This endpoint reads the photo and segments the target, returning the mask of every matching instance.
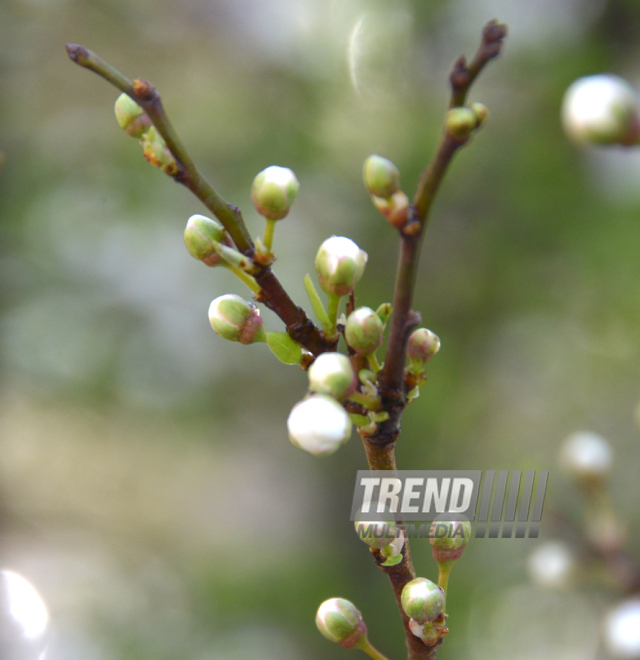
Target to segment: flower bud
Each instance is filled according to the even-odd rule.
[[[445,567],[450,566],[458,560],[467,544],[471,534],[471,525],[469,521],[465,520],[447,520],[438,518],[432,523],[430,541],[434,558],[439,566]],[[442,529],[446,530],[444,534],[438,533]]]
[[[120,127],[133,137],[140,138],[146,130],[150,127],[152,123],[150,119],[143,110],[131,97],[123,92],[116,101],[114,109],[117,121]]]
[[[609,656],[617,660],[636,660],[640,658],[640,600],[637,596],[622,602],[606,616],[604,628],[604,643]]]
[[[318,609],[316,617],[316,624],[320,632],[328,639],[339,644],[345,648],[350,649],[366,638],[367,629],[361,614],[354,604],[343,598],[332,598],[323,602]]]
[[[400,537],[404,538],[403,534],[394,521],[375,521],[371,522],[355,521],[354,526],[359,538],[372,548],[380,550],[392,543],[395,539]]]
[[[398,168],[389,160],[383,157],[376,155],[371,155],[365,161],[363,171],[364,182],[371,195],[381,198],[386,199],[390,198],[399,188],[400,176]]]
[[[338,400],[343,400],[352,395],[358,385],[358,380],[348,357],[342,354],[331,352],[327,352],[318,356],[311,366],[308,371],[310,390],[316,393],[328,395]]]
[[[407,583],[403,589],[401,596],[401,602],[404,612],[411,618],[419,622],[432,622],[440,616],[444,610],[445,600],[445,594],[442,588],[437,585],[426,578],[418,577]]]
[[[423,362],[427,362],[440,350],[441,344],[439,337],[427,328],[419,328],[412,333],[409,338],[407,348],[407,354],[409,358],[417,359]]]
[[[395,227],[401,229],[406,223],[408,218],[409,204],[409,200],[406,194],[402,191],[398,189],[391,197],[387,199],[375,196],[372,198],[376,207],[387,220]]]
[[[178,171],[178,165],[172,153],[166,144],[163,138],[153,125],[142,135],[141,144],[144,150],[143,154],[147,161],[167,174],[173,177]]]
[[[236,341],[242,344],[247,344],[266,341],[266,333],[263,320],[257,307],[234,294],[226,294],[213,300],[209,309],[209,319],[212,327],[217,334],[230,341]]]
[[[347,320],[345,328],[345,336],[349,346],[360,355],[369,355],[374,353],[381,344],[383,340],[384,326],[379,316],[371,309],[367,307],[361,307],[350,314]]]
[[[258,174],[253,181],[251,192],[252,200],[256,208],[261,215],[271,220],[278,220],[284,218],[288,213],[299,191],[299,182],[291,169],[277,166],[270,166]]]
[[[218,221],[199,214],[190,216],[184,232],[184,241],[188,251],[194,258],[204,262],[207,266],[214,266],[219,264],[222,260],[220,254],[216,251],[215,243],[223,243],[231,244],[223,227]]]
[[[634,88],[625,80],[615,75],[601,74],[579,78],[571,84],[565,93],[561,112],[564,129],[568,136],[577,141],[604,144],[633,144],[637,140],[640,126],[638,124],[638,102]]]
[[[460,138],[467,137],[478,125],[479,119],[475,112],[470,108],[461,106],[450,109],[447,113],[446,118],[446,126],[449,133],[454,136]]]
[[[333,236],[324,241],[318,251],[315,261],[315,266],[321,286],[327,293],[342,296],[349,294],[353,289],[355,285],[362,277],[368,257],[367,253],[362,250],[350,238]]]
[[[484,104],[478,102],[474,102],[470,104],[470,108],[472,109],[476,116],[479,127],[480,126],[485,123],[489,115],[489,112],[487,108]]]
[[[337,401],[327,395],[313,395],[295,405],[290,413],[287,423],[290,440],[296,446],[316,456],[322,456],[332,454],[344,443],[350,438],[352,423],[346,411]]]
[[[563,469],[585,486],[602,485],[609,477],[613,457],[610,445],[604,438],[597,434],[589,432],[576,432],[565,439],[560,450],[560,463]]]
[[[529,556],[527,564],[529,574],[532,580],[541,586],[551,589],[562,590],[571,587],[575,580],[577,568],[574,554],[565,543],[558,541],[551,541],[538,546]]]

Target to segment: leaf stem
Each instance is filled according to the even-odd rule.
[[[276,223],[276,221],[266,218],[265,229],[263,239],[263,243],[267,250],[271,251]]]
[[[257,295],[262,291],[253,278],[236,266],[230,264],[226,264],[226,267],[232,272],[248,287]]]
[[[364,637],[359,643],[355,645],[355,648],[358,648],[368,654],[374,660],[387,660],[389,659],[376,649],[369,641],[367,637]]]

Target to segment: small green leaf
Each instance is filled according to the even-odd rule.
[[[370,420],[369,417],[361,415],[354,413],[348,413],[351,420],[356,426],[361,427],[370,424]]]
[[[306,274],[304,280],[304,285],[315,315],[322,325],[323,327],[331,325],[327,313],[321,300],[314,286],[309,274]]]
[[[376,313],[385,325],[391,315],[392,311],[392,305],[389,303],[383,303],[377,308]]]
[[[391,557],[381,564],[383,566],[394,566],[398,564],[402,561],[403,557],[402,553],[397,554]]]
[[[275,356],[281,361],[286,364],[299,364],[302,357],[302,347],[296,342],[285,332],[272,332],[267,332],[267,344]]]

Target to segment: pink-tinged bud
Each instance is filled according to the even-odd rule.
[[[141,144],[144,150],[143,154],[147,161],[167,174],[174,177],[178,172],[178,164],[163,138],[153,125],[142,135]]]
[[[218,221],[199,214],[195,214],[190,217],[186,226],[183,237],[188,251],[194,258],[204,262],[207,266],[216,266],[223,261],[215,245],[223,243],[230,247],[231,243],[223,227]]]
[[[152,124],[151,120],[141,107],[130,97],[124,93],[117,98],[114,107],[116,118],[120,127],[130,135],[137,138],[141,138],[143,134]]]
[[[587,142],[601,144],[636,144],[640,131],[638,115],[638,102],[635,90],[627,81],[615,75],[601,74],[579,78],[571,84],[565,93],[562,106],[562,120],[565,131],[569,137],[579,142]]]
[[[398,168],[389,160],[385,158],[374,154],[368,157],[365,161],[363,171],[364,182],[370,194],[376,197],[387,199],[399,190],[400,182],[400,174]]]
[[[323,456],[332,454],[349,439],[352,428],[352,423],[346,411],[335,399],[325,395],[313,395],[295,405],[290,414],[287,423],[290,440],[296,446],[316,456]]]
[[[384,332],[384,326],[379,316],[371,309],[367,307],[363,307],[356,310],[350,314],[347,320],[345,328],[345,336],[349,346],[360,355],[372,355],[382,343]]]
[[[367,629],[361,614],[354,604],[343,598],[331,598],[320,605],[316,617],[316,625],[324,637],[331,641],[335,642],[348,649],[353,648],[367,637]]]
[[[412,333],[409,338],[407,348],[407,354],[409,358],[417,359],[423,362],[427,362],[440,350],[441,344],[439,337],[427,328],[419,328]]]
[[[234,294],[226,294],[213,300],[209,309],[209,319],[212,327],[217,334],[230,341],[236,341],[242,344],[249,344],[257,342],[266,342],[266,332],[263,320],[257,307]]]
[[[471,535],[471,525],[469,521],[463,520],[448,520],[438,518],[432,524],[431,528],[430,541],[434,558],[440,567],[446,567],[450,566],[458,560],[467,544]]]
[[[367,253],[360,249],[355,242],[345,237],[333,236],[323,242],[316,256],[315,265],[322,288],[329,294],[342,296],[347,295],[352,291],[355,285],[362,277],[368,257]]]
[[[260,214],[269,220],[278,220],[284,218],[288,213],[299,191],[299,183],[293,171],[288,168],[276,166],[270,166],[258,174],[253,181],[251,194],[253,203]]]
[[[411,618],[419,622],[434,622],[443,612],[445,604],[445,594],[442,588],[425,578],[419,577],[407,583],[403,589],[401,596],[401,602],[404,612]]]
[[[356,389],[358,380],[348,357],[339,353],[327,352],[318,356],[308,370],[310,390],[315,393],[328,395],[338,400],[348,399]]]

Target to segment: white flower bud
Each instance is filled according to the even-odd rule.
[[[225,339],[243,344],[250,344],[256,342],[266,342],[266,331],[264,327],[264,322],[257,307],[234,294],[226,294],[213,300],[209,309],[209,319],[212,327],[216,333]]]
[[[366,639],[367,629],[361,614],[354,604],[343,598],[332,598],[323,602],[318,609],[316,617],[316,624],[322,635],[331,641],[335,642],[348,649],[352,648],[364,639]]]
[[[358,380],[348,357],[342,354],[333,352],[327,352],[318,356],[308,370],[310,390],[319,394],[326,394],[338,400],[343,400],[352,395],[358,385]]]
[[[590,432],[576,432],[565,439],[560,450],[560,465],[573,477],[586,485],[600,484],[608,478],[611,468],[613,456],[609,443],[600,435]]]
[[[360,249],[355,242],[345,237],[333,236],[324,241],[320,247],[315,260],[315,266],[322,288],[328,293],[343,296],[349,294],[353,289],[355,285],[362,277],[368,257],[367,253]]]
[[[529,574],[533,582],[550,589],[563,590],[572,586],[575,580],[577,567],[573,553],[565,543],[558,541],[550,541],[539,546],[529,555],[527,566]]]
[[[253,203],[261,215],[271,220],[278,220],[284,218],[288,213],[299,191],[299,182],[291,169],[277,166],[270,166],[258,174],[253,181],[251,193]]]
[[[571,84],[565,93],[561,110],[563,126],[568,136],[577,141],[605,144],[631,144],[638,136],[638,103],[635,91],[627,81],[615,75],[609,74],[601,74],[579,78]]]
[[[635,660],[640,659],[640,599],[636,597],[624,601],[609,613],[605,619],[604,632],[604,642],[609,655],[617,660]]]
[[[319,456],[332,454],[344,443],[350,438],[352,423],[346,411],[337,401],[327,395],[313,395],[295,405],[290,414],[287,423],[290,440],[296,446],[314,455]]]

